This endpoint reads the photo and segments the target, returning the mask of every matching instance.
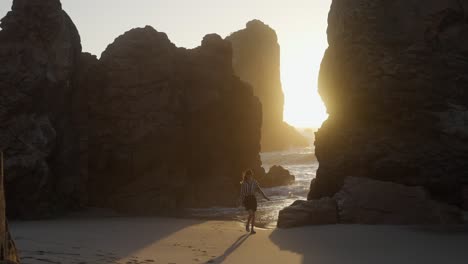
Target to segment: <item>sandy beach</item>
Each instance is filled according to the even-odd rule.
[[[23,264],[50,263],[62,263],[66,264],[79,263],[119,263],[126,264],[155,263],[173,264],[198,263],[255,263],[284,264],[308,263],[327,264],[351,263],[368,264],[437,263],[464,264],[468,263],[468,230],[462,227],[442,228],[343,225],[307,227],[291,229],[257,229],[257,235],[248,235],[244,230],[243,223],[232,221],[207,221],[184,219],[160,218],[114,218],[90,218],[43,221],[11,222],[11,229],[21,255]]]

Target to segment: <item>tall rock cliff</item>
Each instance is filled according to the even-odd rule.
[[[225,39],[232,43],[233,49],[233,66],[236,73],[243,80],[251,84],[254,90],[254,94],[259,97],[262,104],[263,112],[262,139],[261,143],[263,151],[281,150],[296,146],[305,146],[308,144],[306,139],[291,126],[283,121],[283,116],[284,96],[280,77],[280,48],[276,33],[272,28],[258,20],[254,20],[247,23],[246,28],[230,35]]]
[[[132,29],[116,39],[103,53],[99,61],[86,55],[83,60],[80,84],[93,93],[87,101],[89,112],[83,120],[87,120],[87,153],[88,165],[87,187],[90,205],[109,206],[125,212],[145,214],[165,212],[176,208],[231,204],[237,195],[241,173],[247,168],[254,168],[259,175],[263,174],[259,157],[261,120],[262,115],[260,102],[253,94],[251,87],[234,75],[231,63],[232,51],[230,43],[215,35],[209,35],[204,38],[201,46],[192,50],[177,48],[164,33],[158,32],[150,27]]]
[[[75,198],[77,182],[79,183],[77,141],[72,124],[72,114],[71,103],[74,86],[74,75],[81,51],[80,38],[77,30],[68,15],[63,11],[59,0],[14,0],[11,11],[1,20],[0,47],[0,147],[5,153],[5,168],[7,172],[5,182],[9,216],[18,217],[38,217],[48,216],[73,203]]]
[[[423,186],[433,198],[460,206],[462,202],[462,186],[468,184],[468,47],[468,2],[455,0],[399,0],[395,1],[375,0],[361,0],[355,1],[333,0],[329,17],[328,37],[329,47],[322,62],[319,84],[319,91],[326,105],[330,116],[316,135],[316,154],[320,165],[316,179],[311,183],[310,199],[333,195],[340,189],[345,178],[352,176],[365,177],[412,186]]]

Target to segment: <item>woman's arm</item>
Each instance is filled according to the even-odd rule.
[[[266,200],[270,201],[270,198],[267,197],[257,182],[256,187],[257,185],[257,191],[261,193],[261,194]]]

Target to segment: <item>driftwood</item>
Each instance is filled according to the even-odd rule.
[[[0,264],[13,264],[20,263],[17,250],[14,242],[9,231],[8,224],[5,213],[6,205],[5,201],[4,186],[4,181],[3,158],[3,152],[0,151]]]

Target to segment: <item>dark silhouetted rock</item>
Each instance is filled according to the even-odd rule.
[[[167,36],[149,27],[132,30],[119,37],[108,47],[99,60],[93,55],[81,52],[80,37],[72,21],[62,9],[59,0],[14,0],[12,10],[1,22],[0,41],[0,60],[3,66],[0,70],[0,122],[0,149],[5,149],[8,174],[6,179],[9,216],[29,218],[53,216],[65,210],[88,205],[105,206],[136,213],[158,213],[177,208],[233,204],[237,197],[240,177],[245,169],[252,167],[258,177],[264,177],[259,155],[262,117],[261,104],[249,85],[233,74],[231,44],[215,34],[207,35],[199,48],[191,50],[178,48],[170,42]]]
[[[90,68],[79,78],[88,91],[93,91],[92,99],[88,100],[87,157],[89,168],[87,179],[88,198],[91,205],[108,206],[125,212],[144,214],[160,213],[184,207],[199,207],[232,204],[237,198],[240,178],[244,169],[253,168],[258,178],[264,175],[259,158],[261,121],[262,117],[260,101],[253,94],[252,88],[234,75],[232,67],[232,49],[230,44],[217,35],[209,35],[204,38],[201,46],[192,50],[177,48],[166,35],[150,27],[132,29],[116,39],[103,53],[98,63],[92,59],[88,64]]]
[[[270,187],[283,186],[291,184],[295,181],[295,176],[290,174],[290,172],[286,169],[281,166],[272,166],[268,172],[265,176],[258,179],[261,186],[264,187]]]
[[[41,217],[53,215],[74,203],[77,195],[76,190],[79,181],[78,166],[78,143],[72,123],[71,105],[74,86],[74,75],[81,51],[80,38],[77,30],[68,15],[63,11],[59,0],[14,0],[12,10],[1,20],[0,43],[0,120],[0,149],[5,150],[5,169],[8,173],[5,180],[8,216],[13,217]]]
[[[6,217],[6,206],[4,188],[4,181],[3,158],[3,152],[0,151],[0,253],[1,251],[0,258],[0,263],[5,263],[14,264],[19,263],[19,258],[17,250],[14,242],[9,231],[8,224]]]
[[[315,136],[316,154],[320,165],[308,199],[331,196],[340,190],[345,178],[350,176],[365,177],[412,186],[421,186],[430,192],[431,196],[440,201],[461,206],[461,183],[467,181],[468,161],[468,77],[468,23],[466,19],[468,10],[455,0],[441,0],[389,1],[367,0],[355,1],[333,0],[329,17],[328,37],[329,47],[322,62],[319,80],[319,91],[327,107],[329,118]]]
[[[462,223],[461,212],[457,207],[444,204],[430,199],[426,191],[421,187],[410,187],[398,184],[373,180],[366,178],[347,177],[342,188],[333,198],[337,201],[339,218],[341,223],[372,224],[456,224]]]
[[[463,208],[468,211],[468,186],[464,186],[463,191],[462,189],[463,204]]]
[[[236,73],[241,79],[250,83],[253,87],[255,96],[258,96],[262,104],[263,112],[262,139],[261,143],[263,151],[281,150],[295,146],[307,146],[308,142],[297,130],[283,121],[283,114],[284,96],[280,76],[280,48],[276,33],[272,28],[257,20],[254,20],[247,23],[246,28],[230,35],[226,39],[232,43],[233,49],[233,66]]]
[[[301,226],[308,225],[320,225],[337,224],[338,222],[337,206],[335,200],[328,198],[323,198],[319,200],[303,201],[299,200],[295,202],[290,206],[285,208],[279,212],[279,214],[277,226],[280,228],[288,228]]]

